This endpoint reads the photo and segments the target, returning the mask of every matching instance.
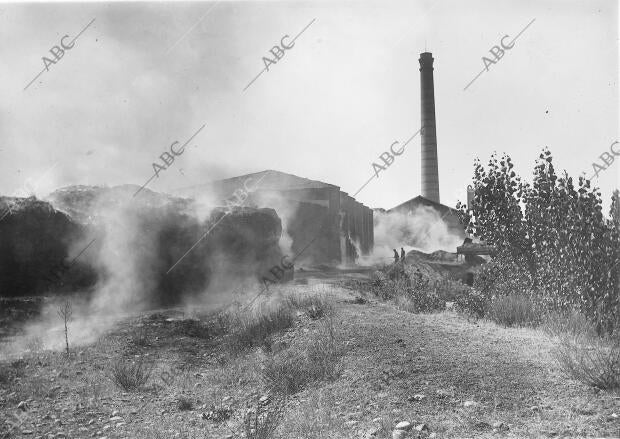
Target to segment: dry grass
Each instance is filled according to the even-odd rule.
[[[219,314],[211,325],[218,327],[217,331],[228,334],[227,344],[231,352],[237,355],[250,348],[270,345],[270,336],[289,328],[295,323],[295,311],[302,311],[310,318],[314,320],[333,315],[334,311],[332,302],[327,298],[326,294],[306,294],[290,293],[283,299],[259,304],[254,310],[240,310]]]
[[[566,313],[554,313],[548,316],[542,326],[546,334],[557,340],[557,345],[553,352],[554,357],[563,372],[568,376],[592,387],[608,390],[620,390],[620,340],[611,336],[598,336],[596,329],[596,325],[580,313],[574,311]]]
[[[292,308],[304,311],[306,315],[312,319],[318,319],[323,317],[332,315],[334,311],[333,305],[329,299],[323,294],[304,294],[294,293],[287,297],[287,304]]]
[[[288,413],[284,421],[278,431],[278,437],[287,438],[309,439],[339,437],[344,437],[347,430],[343,419],[338,417],[334,410],[337,403],[336,395],[331,391],[318,389],[311,394],[308,400],[299,405],[294,411]]]
[[[560,338],[570,337],[576,339],[584,340],[595,339],[597,336],[596,326],[583,314],[575,311],[569,311],[571,312],[561,313],[556,312],[548,314],[541,326],[544,331],[550,336]]]
[[[119,359],[112,363],[110,377],[116,386],[125,391],[130,391],[138,389],[146,385],[150,377],[152,370],[152,366],[148,365],[141,359],[135,362],[122,359]]]
[[[592,387],[608,390],[620,390],[620,341],[616,340],[596,339],[588,343],[580,342],[571,337],[562,338],[554,353],[555,357],[564,373],[573,378]]]
[[[136,329],[133,333],[131,337],[131,341],[134,346],[139,347],[147,347],[151,344],[146,328],[143,326]]]
[[[282,419],[283,415],[283,410],[285,403],[282,399],[271,400],[269,407],[257,401],[254,409],[247,411],[244,417],[243,424],[245,438],[250,439],[268,439],[272,438]]]
[[[269,388],[274,392],[279,394],[288,395],[296,393],[311,383],[323,380],[335,379],[340,374],[339,361],[343,351],[341,343],[336,334],[331,320],[325,320],[309,341],[301,346],[293,347],[270,356],[265,360],[261,371],[263,379]]]
[[[227,342],[228,347],[232,353],[238,354],[250,348],[260,346],[265,343],[265,340],[272,334],[283,330],[292,326],[294,322],[294,318],[291,308],[283,304],[279,303],[275,305],[261,305],[256,311],[240,312],[231,315],[231,330]]]
[[[536,326],[540,323],[541,318],[541,314],[539,310],[529,297],[517,294],[512,294],[495,298],[490,303],[486,315],[487,318],[505,327],[513,327]]]
[[[399,309],[414,313],[426,313],[445,310],[446,305],[446,286],[441,282],[417,275],[410,277],[404,272],[391,273],[391,275],[397,274],[393,279],[384,275],[379,271],[374,280],[370,282],[370,290],[375,296],[379,297],[383,300],[393,300]]]

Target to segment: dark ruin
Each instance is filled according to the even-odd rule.
[[[222,208],[214,208],[202,222],[196,217],[194,201],[147,191],[132,200],[135,186],[107,188],[78,186],[58,190],[50,195],[49,202],[30,198],[0,197],[0,207],[3,212],[10,206],[11,212],[0,223],[0,294],[7,297],[26,296],[59,292],[91,291],[115,276],[114,267],[123,264],[128,255],[111,248],[105,242],[114,239],[130,249],[132,265],[149,295],[145,299],[150,304],[167,304],[204,292],[215,280],[257,278],[283,257],[278,244],[282,231],[281,222],[273,209],[238,208],[226,215]],[[219,224],[209,233],[208,243],[203,242],[182,258],[220,218]],[[114,218],[116,212],[123,212],[121,217]],[[116,222],[107,217],[111,213]]]
[[[246,205],[274,208],[286,224],[286,229],[292,240],[291,251],[294,256],[299,254],[299,260],[315,264],[353,264],[359,256],[371,254],[374,244],[373,211],[341,190],[339,186],[308,179],[277,171],[269,170],[217,181],[213,183],[182,189],[181,194],[198,197],[201,193],[213,192],[222,204],[237,190],[245,186],[255,188],[245,202]]]

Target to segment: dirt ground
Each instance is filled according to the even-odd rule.
[[[620,437],[620,394],[596,391],[562,376],[551,355],[555,342],[536,329],[505,329],[491,323],[471,321],[451,311],[434,314],[411,314],[369,297],[365,302],[352,300],[360,294],[322,281],[290,288],[330,295],[336,306],[335,327],[345,350],[340,377],[334,381],[317,383],[286,400],[285,415],[277,437],[370,438],[391,437],[392,426],[403,420],[415,425],[410,437],[466,438],[473,437],[535,438],[544,437]],[[226,357],[217,339],[181,335],[177,329],[179,314],[171,311],[161,314],[147,315],[126,321],[92,345],[76,348],[70,359],[59,353],[43,352],[26,356],[22,362],[4,366],[17,370],[0,388],[0,437],[55,438],[169,438],[241,438],[243,415],[269,392],[260,378],[260,365],[265,353],[259,348],[238,357]],[[118,391],[109,377],[111,360],[121,355],[127,358],[147,358],[154,370],[144,390],[132,392]],[[306,337],[318,322],[299,314],[293,327],[280,334],[275,341],[286,346]],[[209,412],[220,407],[229,419],[214,421]],[[191,409],[181,410],[177,403],[181,396],[191,402]]]

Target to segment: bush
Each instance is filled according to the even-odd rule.
[[[334,379],[340,374],[339,364],[339,360],[343,353],[342,343],[335,331],[332,319],[325,321],[319,328],[317,332],[311,340],[306,346],[306,357],[308,364],[311,379],[315,381],[327,379]]]
[[[286,350],[278,354],[269,356],[264,362],[261,373],[263,378],[266,383],[274,392],[287,395],[296,393],[304,387],[309,381],[308,371],[302,354],[296,351],[290,350]]]
[[[316,319],[333,314],[333,306],[329,300],[324,295],[308,294],[303,295],[301,294],[293,294],[287,297],[287,304],[292,308],[302,310],[312,319]]]
[[[136,362],[130,362],[126,360],[120,359],[112,363],[111,378],[114,384],[124,391],[132,391],[146,385],[150,377],[153,367],[148,365],[141,359]]]
[[[489,304],[489,300],[474,288],[470,288],[458,295],[455,299],[455,305],[457,310],[461,312],[477,318],[483,318],[487,312]]]
[[[503,296],[495,298],[490,301],[486,315],[489,319],[506,327],[521,326],[537,326],[541,320],[540,314],[534,302],[528,297],[521,295],[515,294],[513,295]]]
[[[281,421],[283,414],[283,407],[284,403],[279,400],[272,404],[275,408],[268,410],[265,406],[258,401],[254,410],[249,410],[244,417],[244,422],[243,422],[245,437],[248,439],[268,439],[272,437],[279,424]]]
[[[263,345],[268,337],[272,334],[290,327],[294,324],[294,320],[290,306],[279,304],[274,306],[260,306],[257,311],[243,312],[239,312],[231,316],[231,332],[228,341],[229,348],[234,352],[240,352],[249,348]]]
[[[406,269],[401,267],[394,269],[390,269],[386,267],[386,272],[378,271],[374,273],[370,285],[370,292],[384,300],[395,300],[398,307],[409,312],[431,312],[440,310],[444,310],[446,305],[443,296],[445,288],[447,284],[444,280],[433,280],[419,272],[412,274],[408,273]]]
[[[596,326],[583,314],[576,311],[570,311],[568,312],[554,312],[550,313],[546,316],[542,325],[542,328],[550,337],[563,338],[569,337],[576,340],[588,340],[595,339],[598,335],[596,331]]]
[[[141,327],[137,329],[134,332],[131,337],[131,341],[134,346],[142,347],[146,347],[150,346],[150,342],[147,331],[145,327]]]
[[[269,388],[277,394],[288,395],[296,393],[310,383],[318,381],[336,378],[339,374],[339,360],[342,353],[341,343],[335,333],[332,322],[328,319],[309,342],[300,348],[291,348],[269,356],[265,361],[261,372],[264,380]]]
[[[620,341],[600,338],[578,338],[568,335],[560,339],[559,346],[554,350],[554,355],[564,373],[569,376],[583,383],[596,388],[611,390],[620,389]]]
[[[409,285],[404,289],[405,296],[411,304],[411,312],[431,312],[444,310],[446,306],[446,302],[440,295],[441,287],[442,283],[439,281],[431,281],[421,278],[413,280],[413,285]]]
[[[181,411],[188,411],[193,409],[193,402],[187,396],[183,395],[179,395],[176,400],[177,409]]]
[[[547,316],[542,326],[545,332],[558,343],[552,353],[561,369],[566,375],[588,385],[602,389],[620,389],[620,340],[615,336],[599,336],[596,324],[582,313],[575,311],[560,313],[552,313]]]

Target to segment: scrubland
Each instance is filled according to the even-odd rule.
[[[403,278],[391,280],[389,275],[366,280],[325,279],[305,285],[284,285],[276,292],[245,308],[241,305],[215,310],[194,310],[191,315],[173,309],[128,318],[92,344],[72,347],[70,322],[68,326],[69,354],[38,349],[36,342],[19,358],[3,361],[0,367],[0,437],[219,438],[564,437],[620,437],[620,393],[618,389],[618,365],[612,340],[601,338],[589,324],[576,315],[534,319],[520,299],[494,304],[482,318],[466,308],[464,295],[476,295],[470,288],[451,282],[408,284]]]

